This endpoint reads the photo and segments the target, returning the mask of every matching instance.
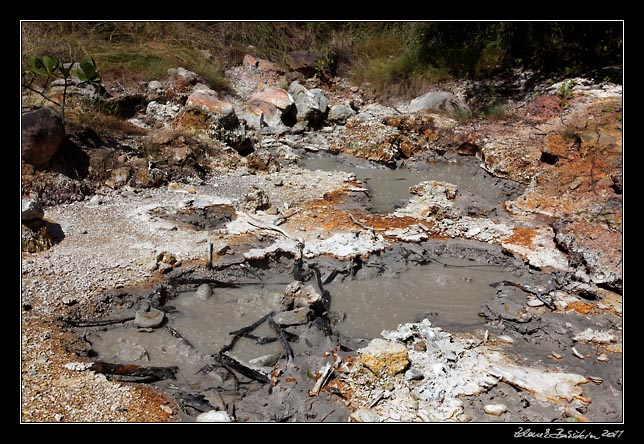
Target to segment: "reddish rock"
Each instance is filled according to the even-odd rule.
[[[257,67],[258,63],[258,60],[250,54],[246,54],[243,58],[242,64],[246,67]]]
[[[284,69],[279,65],[268,60],[257,58],[249,54],[246,54],[243,59],[242,65],[245,67],[255,68],[260,71],[267,72],[273,71],[279,74],[284,74]]]
[[[258,129],[260,129],[264,126],[273,127],[273,128],[280,127],[282,123],[281,119],[282,113],[276,106],[268,102],[257,100],[252,100],[244,105],[240,113],[240,118],[244,119],[248,126]]]
[[[281,88],[269,88],[262,91],[256,93],[251,97],[251,101],[260,101],[272,104],[277,108],[282,111],[287,111],[292,107],[294,103],[293,99],[289,93],[285,90]]]
[[[193,106],[194,107],[199,107],[214,114],[229,114],[235,111],[230,103],[218,99],[213,95],[204,90],[197,90],[189,96],[186,102],[187,107]]]
[[[271,62],[267,60],[259,59],[257,64],[257,68],[261,71],[268,72],[272,71],[278,73],[278,74],[282,74],[285,72],[283,68],[279,65],[275,63]]]

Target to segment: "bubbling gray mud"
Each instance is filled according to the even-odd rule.
[[[430,318],[437,326],[456,328],[480,324],[483,320],[479,315],[483,303],[493,298],[496,292],[489,284],[501,280],[514,278],[512,274],[497,266],[477,264],[467,260],[442,259],[440,263],[433,262],[426,265],[414,267],[402,272],[399,277],[393,278],[378,277],[364,280],[356,280],[346,279],[341,282],[334,282],[327,287],[333,296],[332,310],[341,314],[341,319],[334,328],[340,335],[348,337],[374,338],[379,337],[383,330],[395,330],[399,324]]]
[[[151,332],[139,330],[132,326],[117,327],[93,333],[88,338],[92,344],[93,349],[103,360],[119,363],[133,363],[152,366],[179,366],[179,376],[189,384],[198,383],[204,376],[198,372],[206,365],[213,362],[211,355],[218,352],[231,341],[232,337],[229,333],[253,323],[271,311],[279,311],[279,301],[285,285],[271,284],[241,286],[237,288],[215,288],[212,297],[206,300],[196,297],[194,291],[182,292],[171,302],[174,310],[166,315],[168,319],[166,326],[172,328],[192,345],[187,345],[183,340],[172,335],[169,329],[162,327]],[[278,342],[259,345],[253,340],[240,338],[235,345],[233,353],[236,357],[244,361],[270,354],[281,353],[281,348]],[[274,331],[265,323],[252,332],[256,335],[268,337],[274,336]],[[293,349],[297,350],[297,344],[293,344]]]
[[[310,154],[303,158],[303,166],[311,170],[334,171],[343,171],[356,176],[358,180],[365,183],[369,191],[372,209],[374,213],[391,213],[401,204],[411,197],[409,188],[424,181],[435,180],[451,183],[457,186],[460,191],[464,191],[478,197],[491,204],[495,204],[508,199],[510,193],[497,183],[498,179],[492,177],[475,163],[471,161],[449,162],[445,161],[425,162],[421,165],[415,165],[420,170],[412,170],[407,168],[391,169],[384,167],[377,168],[370,163],[354,159],[341,155],[333,156],[325,154]]]

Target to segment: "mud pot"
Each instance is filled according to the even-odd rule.
[[[455,184],[463,196],[470,198],[470,204],[495,208],[500,203],[517,196],[520,188],[517,184],[510,181],[504,181],[494,177],[481,168],[477,159],[464,157],[451,160],[414,161],[410,166],[393,169],[343,154],[334,155],[321,152],[319,153],[306,153],[301,162],[304,168],[312,170],[333,171],[344,171],[353,175],[366,185],[370,199],[368,210],[374,213],[387,214],[404,205],[411,195],[409,188],[424,181],[433,180]]]
[[[430,321],[434,328],[461,332],[503,337],[505,347],[534,362],[564,351],[572,340],[568,332],[598,327],[596,318],[543,312],[539,321],[525,323],[525,301],[529,295],[517,287],[498,285],[502,281],[534,288],[543,287],[553,276],[525,266],[522,261],[503,253],[503,249],[477,242],[449,240],[397,245],[363,260],[341,261],[329,258],[310,259],[299,268],[291,255],[277,255],[264,260],[226,266],[211,271],[200,268],[183,271],[158,288],[113,290],[122,308],[113,312],[111,319],[126,319],[113,325],[76,327],[88,343],[88,353],[96,362],[155,369],[173,369],[169,374],[154,374],[151,382],[174,397],[182,407],[180,420],[194,421],[199,414],[213,410],[228,411],[238,422],[275,421],[346,421],[353,406],[350,393],[341,391],[341,377],[331,377],[326,389],[313,398],[311,391],[325,362],[330,359],[351,361],[351,355],[387,330],[393,331],[401,324]],[[507,420],[538,418],[552,411],[509,383],[499,383],[482,395],[463,402],[463,414],[475,420],[485,420],[485,415],[476,416],[485,402],[501,398],[518,406]],[[330,294],[328,317],[330,331],[325,332],[318,314],[304,304],[304,315],[288,301],[297,285]],[[163,323],[152,328],[138,326],[134,312],[150,304],[164,313]],[[620,385],[619,377],[573,357],[568,366],[590,372],[604,384]],[[271,312],[290,348],[289,353],[268,321],[252,326]],[[215,358],[222,351],[243,366],[241,370]],[[116,380],[150,382],[136,377],[113,372],[107,376]],[[619,414],[618,401],[594,405]],[[580,353],[593,353],[592,348],[577,344]],[[244,368],[258,373],[261,378],[243,373]],[[232,334],[251,326],[243,336]],[[315,270],[319,271],[322,279],[316,283]]]

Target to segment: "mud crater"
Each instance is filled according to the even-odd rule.
[[[108,378],[131,382],[151,382],[177,399],[182,407],[179,419],[193,422],[200,413],[211,410],[233,411],[236,421],[346,421],[349,413],[340,396],[316,396],[314,409],[308,391],[315,383],[309,377],[319,369],[330,352],[347,356],[379,335],[382,330],[394,328],[399,324],[429,317],[436,326],[464,331],[483,326],[482,305],[496,298],[496,291],[489,284],[504,278],[526,283],[542,282],[546,277],[524,267],[522,261],[503,253],[501,248],[472,241],[428,241],[418,244],[400,244],[379,253],[347,261],[320,256],[301,265],[297,274],[305,284],[322,293],[313,270],[318,270],[330,297],[328,316],[331,334],[326,334],[315,312],[310,310],[298,319],[285,321],[284,313],[293,314],[284,304],[285,289],[295,281],[296,257],[277,252],[263,260],[225,265],[214,263],[212,271],[199,267],[172,271],[163,285],[147,289],[119,289],[101,299],[103,318],[125,321],[101,325],[76,324],[76,330],[86,342],[85,354],[99,362],[164,370],[156,382],[111,373]],[[251,329],[248,336],[236,338],[231,333],[252,325],[271,312],[294,354],[290,360],[275,330],[266,321]],[[265,375],[271,383],[259,381],[223,365],[215,358],[221,350],[238,362]],[[140,328],[132,318],[146,304],[163,314],[163,322],[153,328]],[[198,295],[204,284],[213,292],[205,299]]]

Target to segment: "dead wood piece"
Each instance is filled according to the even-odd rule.
[[[204,412],[212,410],[215,410],[215,407],[207,400],[205,396],[201,394],[183,393],[178,393],[176,396],[180,401],[182,408],[186,413],[190,414],[190,412],[186,409],[189,408],[199,412]]]
[[[370,408],[374,407],[384,396],[385,392],[383,391],[379,391],[379,392],[374,398],[368,405],[367,407]]]
[[[173,284],[178,285],[184,285],[197,286],[205,283],[217,288],[238,288],[241,284],[221,281],[216,279],[208,278],[197,278],[193,279],[187,278],[179,278],[173,280]]]
[[[272,315],[268,317],[268,321],[271,328],[276,332],[281,343],[284,349],[288,361],[294,358],[294,354],[292,349],[289,344],[284,332],[274,320]]]
[[[357,225],[364,229],[371,231],[374,236],[375,236],[376,232],[376,228],[367,226],[359,221],[350,213],[349,212],[349,216],[352,222]]]
[[[255,369],[249,367],[241,363],[235,359],[221,352],[213,357],[214,359],[220,363],[225,367],[233,370],[249,378],[262,383],[269,383],[270,381],[269,377],[265,374]]]
[[[229,333],[231,335],[240,336],[244,336],[248,333],[256,328],[275,314],[272,310],[271,312],[261,318],[252,324],[246,327],[243,327],[239,329]]]
[[[135,316],[128,317],[115,319],[89,320],[81,320],[65,319],[61,319],[61,321],[69,325],[76,327],[89,327],[111,325],[127,322],[135,319]]]
[[[275,231],[285,236],[286,237],[295,241],[299,241],[297,238],[287,233],[287,232],[273,224],[267,223],[254,218],[248,214],[246,214],[249,220],[248,223],[253,226],[264,229]]]
[[[333,366],[332,362],[327,362],[325,366],[321,369],[319,378],[313,388],[309,392],[309,396],[317,396],[321,390],[327,382],[332,372]]]
[[[235,335],[232,339],[230,343],[222,348],[219,352],[219,354],[224,353],[232,349],[241,336]]]
[[[175,329],[171,327],[167,327],[172,335],[173,336],[179,339],[186,345],[192,349],[196,349],[193,344],[184,337]]]
[[[554,288],[553,280],[551,279],[548,284],[547,290],[535,290],[525,285],[509,281],[500,281],[489,285],[495,288],[501,285],[513,286],[522,290],[526,292],[534,295],[550,309],[555,310],[556,308],[554,304],[543,296],[551,292]]]
[[[277,218],[275,220],[273,224],[276,226],[279,226],[291,217],[300,212],[299,208],[287,215],[282,214]]]
[[[92,364],[91,370],[108,376],[120,378],[133,378],[132,381],[137,382],[153,382],[165,379],[176,379],[176,374],[178,370],[177,366],[165,367],[145,367],[131,364],[127,365],[121,364],[115,364],[103,362],[96,362]]]
[[[321,274],[318,268],[314,265],[308,266],[313,270],[316,276],[317,284],[322,294],[321,302],[318,304],[314,304],[311,306],[317,317],[315,324],[319,326],[321,323],[321,328],[326,336],[330,336],[331,334],[330,320],[328,316],[331,302],[331,296],[329,291],[324,288],[324,284],[322,281]]]

